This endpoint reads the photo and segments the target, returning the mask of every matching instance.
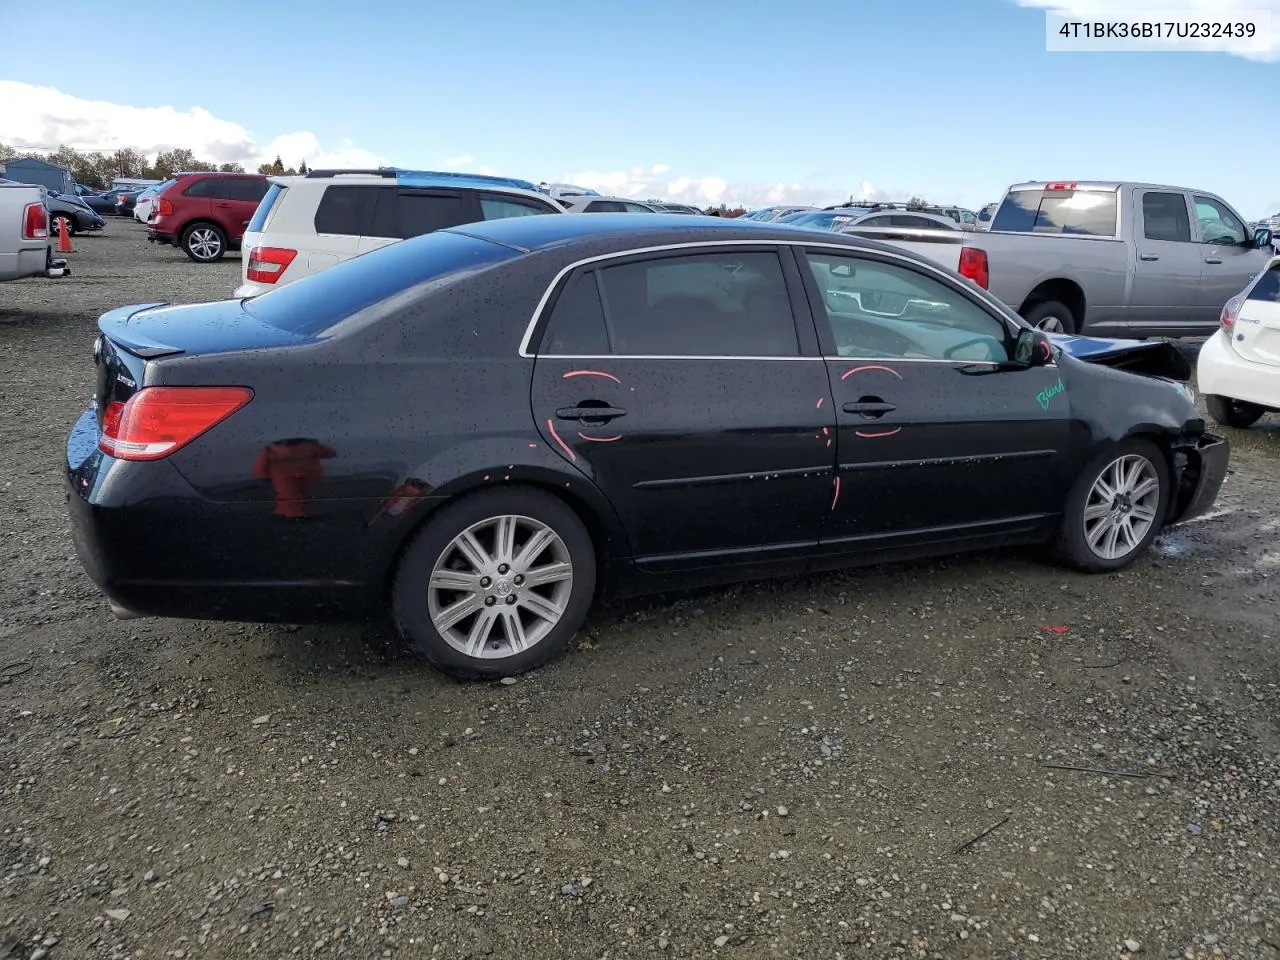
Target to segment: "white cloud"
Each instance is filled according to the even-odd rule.
[[[1280,61],[1280,0],[1122,0],[1013,0],[1019,6],[1057,11],[1085,20],[1102,19],[1117,19],[1118,10],[1128,13],[1140,11],[1159,11],[1163,12],[1184,11],[1200,16],[1209,22],[1229,20],[1232,15],[1259,12],[1270,12],[1271,26],[1268,50],[1230,51],[1234,55],[1251,60],[1267,62]],[[1204,49],[1216,42],[1196,39],[1176,39],[1160,45],[1191,50]]]
[[[63,144],[85,152],[131,148],[150,155],[180,147],[190,148],[197,158],[219,163],[238,162],[250,170],[279,156],[290,167],[304,160],[310,167],[371,167],[387,163],[387,159],[345,140],[332,145],[322,145],[313,133],[302,131],[284,133],[260,143],[248,129],[236,122],[218,118],[199,106],[180,111],[170,106],[138,107],[75,97],[50,87],[0,79],[0,102],[6,105],[0,113],[0,141],[21,149],[50,151]]]
[[[250,170],[279,156],[287,166],[304,161],[311,167],[370,167],[388,164],[389,159],[345,140],[323,145],[312,131],[287,131],[262,142],[240,123],[214,116],[204,108],[140,107],[75,97],[53,88],[14,81],[0,81],[0,141],[23,150],[50,151],[63,144],[86,152],[131,148],[153,157],[158,152],[183,147],[191,149],[197,158],[220,163],[237,161]],[[915,194],[938,200],[920,189],[885,190],[865,180],[851,186],[818,174],[773,182],[731,181],[713,172],[676,170],[667,162],[641,163],[624,170],[584,170],[547,176],[545,171],[497,168],[480,162],[468,152],[438,160],[440,168],[583,185],[605,194],[708,205],[757,207],[785,203],[825,205],[851,198],[904,200]],[[412,159],[396,158],[401,165],[412,166]]]

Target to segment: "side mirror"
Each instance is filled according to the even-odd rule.
[[[1255,248],[1264,248],[1272,244],[1272,234],[1269,228],[1260,228],[1255,229],[1253,238]]]
[[[1038,329],[1022,328],[1015,342],[1014,355],[1014,361],[1021,366],[1030,367],[1044,366],[1051,362],[1053,356],[1051,343],[1048,337]]]

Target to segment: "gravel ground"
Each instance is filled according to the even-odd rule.
[[[1214,516],[1165,534],[1151,556],[1126,575],[1084,578],[1044,564],[1035,552],[996,553],[712,592],[598,611],[570,656],[511,685],[460,684],[386,655],[377,628],[285,628],[112,618],[72,555],[59,480],[63,435],[91,393],[90,346],[98,313],[126,302],[216,299],[236,285],[239,259],[203,267],[145,241],[140,227],[112,220],[104,235],[75,237],[72,279],[0,286],[0,445],[0,664],[30,663],[0,694],[0,958],[497,957],[985,958],[1280,957],[1280,657],[1277,653],[1279,418],[1232,433],[1234,467]]]

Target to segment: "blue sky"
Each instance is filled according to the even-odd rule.
[[[60,0],[58,21],[91,30],[96,55],[52,65],[47,44],[30,45],[19,30],[1,34],[0,141],[42,147],[52,138],[83,148],[193,146],[198,155],[253,159],[280,151],[286,163],[307,162],[388,162],[405,166],[481,169],[537,180],[565,179],[633,195],[704,201],[828,200],[853,194],[902,199],[913,193],[974,206],[999,198],[1007,184],[1022,179],[1143,179],[1205,188],[1223,195],[1248,218],[1280,210],[1280,126],[1275,123],[1280,62],[1258,62],[1223,53],[1047,53],[1044,12],[1007,0],[718,0],[515,3],[397,5],[354,10],[349,3],[314,0],[301,12],[234,0],[201,9],[154,0],[123,0],[108,7],[98,0]]]

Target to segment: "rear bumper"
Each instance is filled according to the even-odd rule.
[[[158,242],[171,245],[176,243],[176,238],[174,234],[150,228],[148,228],[147,235],[148,241],[154,243]]]
[[[1196,368],[1197,388],[1202,395],[1218,395],[1234,400],[1248,402],[1272,409],[1280,409],[1280,366],[1257,363],[1243,358],[1233,349],[1222,332],[1208,338],[1202,346],[1197,359]]]
[[[0,253],[0,280],[16,280],[30,277],[47,276],[46,271],[50,263],[49,245],[44,242],[30,245],[11,253]]]
[[[1169,519],[1170,524],[1185,521],[1204,514],[1212,508],[1228,471],[1230,450],[1226,438],[1213,434],[1205,433],[1174,447],[1176,478],[1176,496]]]
[[[232,292],[232,299],[242,299],[248,297],[252,297],[278,288],[278,286],[258,283],[249,281],[245,281]]]
[[[250,622],[316,622],[360,619],[377,612],[382,597],[385,545],[377,540],[352,501],[330,501],[332,510],[317,507],[304,521],[274,515],[272,499],[217,502],[202,498],[171,462],[127,463],[112,459],[97,448],[98,430],[93,411],[86,409],[67,436],[65,470],[66,496],[73,545],[83,567],[118,617],[148,616]]]

